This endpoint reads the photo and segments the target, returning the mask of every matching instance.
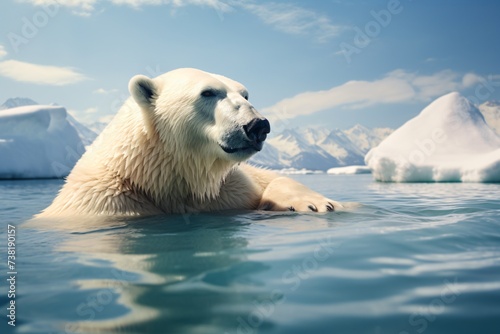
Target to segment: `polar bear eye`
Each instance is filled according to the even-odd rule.
[[[206,97],[215,97],[217,95],[215,91],[211,90],[204,90],[201,94],[201,96]]]
[[[248,101],[249,97],[248,95],[243,95],[244,99]]]

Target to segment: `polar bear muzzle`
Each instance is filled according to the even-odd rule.
[[[242,127],[242,131],[236,131],[227,135],[223,142],[219,144],[223,151],[229,154],[235,154],[242,155],[247,157],[257,152],[262,150],[263,144],[269,132],[270,134],[270,125],[267,119],[263,118],[255,118]]]
[[[263,143],[267,137],[270,132],[270,125],[268,120],[264,118],[263,119],[255,118],[247,124],[243,126],[244,131],[252,146],[256,151],[260,151],[262,149]]]

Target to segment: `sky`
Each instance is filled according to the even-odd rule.
[[[286,128],[324,126],[330,128],[347,129],[358,123],[368,127],[398,127],[416,115],[433,100],[452,91],[458,91],[477,104],[490,100],[500,100],[500,0],[337,0],[311,1],[215,0],[56,0],[2,0],[0,4],[0,103],[11,97],[28,97],[42,104],[56,103],[64,106],[79,120],[85,123],[110,120],[128,96],[128,80],[138,73],[152,77],[180,67],[192,67],[227,76],[242,83],[248,88],[252,104],[271,120],[272,127],[278,131]]]

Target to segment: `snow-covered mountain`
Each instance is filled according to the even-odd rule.
[[[379,128],[369,129],[359,124],[344,132],[355,146],[361,150],[364,155],[372,148],[378,145],[384,139],[391,134],[395,130],[388,128]]]
[[[0,110],[2,110],[23,106],[37,105],[40,104],[36,102],[31,99],[22,97],[17,97],[13,98],[9,98],[0,106]]]
[[[487,124],[500,136],[500,101],[487,101],[478,107],[484,117]]]
[[[272,169],[293,168],[297,169],[320,170],[325,171],[333,167],[353,165],[359,165],[364,163],[364,156],[368,150],[379,143],[393,131],[389,129],[369,129],[359,124],[354,127],[345,131],[337,129],[332,130],[324,128],[311,128],[287,129],[280,133],[270,137],[267,141],[262,151],[250,159],[251,163]]]

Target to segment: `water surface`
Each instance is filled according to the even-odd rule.
[[[322,214],[235,212],[87,221],[46,222],[37,226],[22,227],[21,223],[48,205],[63,182],[54,180],[0,182],[1,247],[7,239],[7,224],[17,225],[17,313],[15,333],[381,333],[500,333],[500,185],[451,183],[390,184],[373,182],[370,175],[344,176],[308,175],[293,177],[336,200],[363,204],[351,211]],[[2,311],[1,333],[13,332]],[[6,274],[6,251],[2,250],[1,273],[3,282]],[[0,296],[3,311],[9,300],[5,291]]]

